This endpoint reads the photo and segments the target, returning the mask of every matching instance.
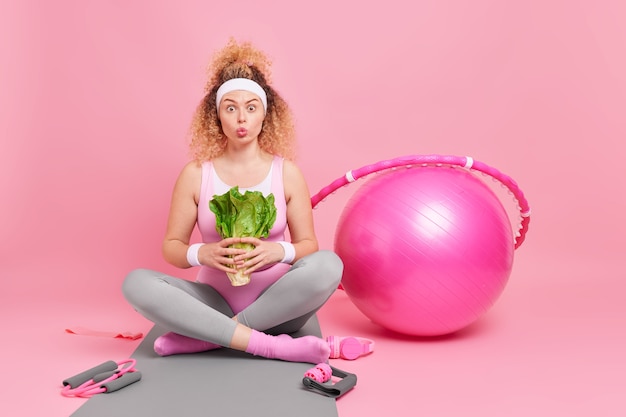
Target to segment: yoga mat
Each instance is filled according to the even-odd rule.
[[[151,417],[192,416],[243,416],[266,417],[289,416],[310,417],[338,417],[335,400],[304,388],[302,383],[303,373],[314,365],[265,359],[229,349],[221,349],[207,352],[161,357],[155,354],[152,347],[155,338],[167,331],[155,325],[132,355],[137,361],[136,368],[143,375],[141,380],[118,391],[94,395],[70,416],[75,417],[131,417],[147,416]],[[297,337],[309,334],[322,336],[317,317],[313,316],[301,330],[292,336]],[[110,358],[115,361],[127,358]]]

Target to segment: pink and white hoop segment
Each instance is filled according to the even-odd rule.
[[[314,208],[329,195],[338,189],[370,174],[400,167],[410,168],[414,166],[445,166],[459,167],[483,173],[490,176],[505,186],[512,194],[517,202],[520,213],[521,221],[515,234],[515,250],[523,243],[529,226],[531,210],[523,192],[512,178],[492,167],[468,156],[434,155],[410,155],[382,161],[349,171],[343,176],[338,178],[323,188],[311,198],[312,207]]]

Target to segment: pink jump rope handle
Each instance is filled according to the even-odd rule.
[[[325,198],[336,190],[370,174],[400,167],[410,167],[415,165],[424,166],[439,166],[444,165],[461,167],[481,172],[492,177],[508,188],[517,201],[522,219],[515,240],[515,250],[521,245],[525,238],[530,220],[530,207],[522,191],[513,179],[494,168],[468,157],[445,155],[410,155],[382,161],[349,171],[343,176],[335,180],[323,188],[311,198],[312,207],[314,208]]]

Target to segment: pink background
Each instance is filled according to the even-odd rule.
[[[348,170],[401,155],[437,153],[472,156],[516,178],[534,210],[527,242],[517,251],[514,270],[504,295],[483,319],[453,337],[422,339],[394,335],[369,323],[340,291],[319,314],[324,334],[372,336],[378,342],[375,354],[357,361],[334,363],[359,375],[358,388],[338,401],[339,415],[411,415],[549,416],[624,416],[625,335],[626,205],[623,164],[626,132],[626,6],[619,0],[541,1],[451,0],[364,2],[319,0],[309,4],[290,1],[184,2],[121,1],[12,1],[0,4],[0,253],[2,349],[5,376],[0,381],[0,405],[12,415],[67,416],[83,402],[59,396],[60,380],[103,361],[128,357],[140,342],[65,334],[66,327],[81,326],[104,330],[147,332],[151,325],[129,308],[119,292],[124,273],[139,266],[174,272],[159,256],[172,183],[187,159],[185,137],[192,111],[202,94],[208,58],[231,37],[252,41],[274,58],[274,84],[295,109],[299,132],[299,161],[313,193]],[[321,246],[331,249],[335,225],[344,204],[358,184],[339,191],[315,211]]]

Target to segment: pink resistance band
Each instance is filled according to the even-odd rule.
[[[83,327],[76,326],[74,327],[65,329],[66,332],[71,334],[92,336],[107,337],[125,339],[134,340],[139,339],[143,337],[143,333],[139,332],[120,332],[100,331],[88,329]]]
[[[107,393],[116,391],[140,380],[141,380],[141,373],[135,369],[136,359],[128,359],[118,362],[112,361],[108,361],[80,373],[64,380],[61,395],[68,397],[90,398],[92,396],[101,393]]]

